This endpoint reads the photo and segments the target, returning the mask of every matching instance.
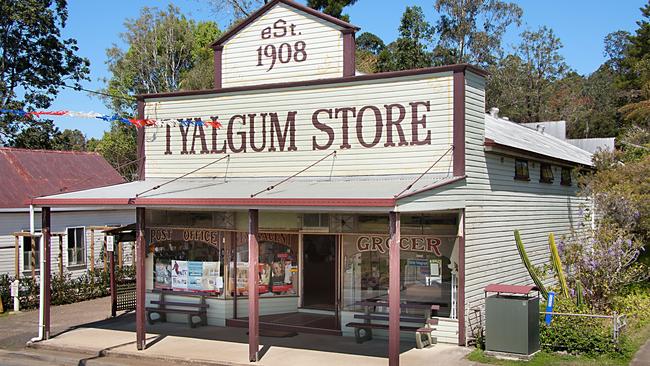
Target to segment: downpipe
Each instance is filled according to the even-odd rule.
[[[39,277],[40,286],[39,291],[39,319],[38,336],[30,339],[30,342],[38,342],[43,340],[44,336],[44,317],[45,297],[44,299],[45,292],[45,288],[43,279],[43,275],[45,267],[44,244],[42,233],[39,236],[35,232],[35,225],[34,221],[35,213],[34,206],[30,204],[30,235],[37,235],[39,238],[39,268],[40,272]]]

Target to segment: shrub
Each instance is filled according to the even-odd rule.
[[[63,276],[54,273],[51,278],[51,305],[60,305],[83,301],[110,295],[110,275],[102,269],[94,269],[93,271],[89,271],[76,278],[72,278],[71,273],[64,273]],[[20,285],[20,306],[23,310],[35,308],[39,307],[39,282],[34,280],[29,276],[25,277],[21,277],[19,281]],[[10,295],[10,286],[15,278],[3,273],[0,277],[0,292],[4,309],[8,310],[13,308],[13,300]],[[133,266],[126,266],[121,269],[116,268],[116,281],[121,281],[127,279],[134,278],[135,274],[135,270]]]
[[[643,249],[643,244],[627,231],[614,224],[602,222],[594,229],[584,228],[561,241],[558,247],[563,262],[567,267],[567,275],[572,288],[576,288],[575,284],[579,280],[585,290],[583,296],[589,305],[601,311],[611,310],[611,303],[616,295],[628,285],[644,281],[649,277],[648,268],[637,260]]]
[[[543,315],[540,327],[540,340],[542,349],[549,351],[563,351],[573,354],[582,354],[593,356],[608,354],[616,356],[621,354],[621,350],[612,338],[612,321],[609,319],[605,319],[569,316],[554,316],[550,325],[548,327],[543,321]],[[571,299],[556,298],[554,312],[585,314],[590,314],[589,308],[584,307],[579,308]]]

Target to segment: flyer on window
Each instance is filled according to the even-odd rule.
[[[188,262],[184,261],[172,260],[172,290],[188,290]]]

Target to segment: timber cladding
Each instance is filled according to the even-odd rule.
[[[302,176],[349,176],[421,173],[431,166],[433,160],[443,156],[453,143],[453,72],[442,72],[435,74],[422,74],[391,78],[261,90],[245,90],[189,97],[147,99],[145,114],[147,118],[164,119],[195,117],[214,117],[224,125],[218,130],[211,127],[180,124],[146,128],[146,149],[147,177],[172,177],[200,167],[225,155],[230,154],[228,162],[219,163],[194,173],[193,177],[225,176],[227,167],[229,177],[273,177],[290,175],[337,150],[337,155],[309,169]],[[451,154],[446,154],[433,171],[447,175],[452,164]]]
[[[343,36],[341,27],[282,3],[278,3],[234,35],[223,44],[222,61],[222,87],[229,87],[282,82],[290,82],[321,78],[339,77],[343,75],[344,58],[343,49]]]

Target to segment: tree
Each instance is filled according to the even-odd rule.
[[[307,6],[323,12],[327,14],[345,21],[349,21],[349,16],[346,14],[342,14],[343,9],[347,6],[353,5],[359,0],[307,0]]]
[[[235,24],[249,16],[259,7],[264,3],[262,0],[208,0],[217,14],[221,14],[225,13],[232,17],[232,23]]]
[[[129,48],[125,51],[115,45],[107,50],[108,68],[112,75],[105,90],[108,94],[127,97],[127,99],[117,98],[106,98],[107,105],[117,113],[131,115],[135,113],[136,102],[128,98],[135,94],[168,92],[182,89],[184,76],[190,86],[204,87],[206,78],[213,80],[212,72],[203,75],[203,79],[198,79],[189,72],[199,63],[205,64],[209,53],[201,48],[207,48],[207,44],[217,38],[219,33],[216,24],[196,24],[181,14],[178,8],[171,5],[163,11],[153,8],[142,8],[139,19],[129,19],[125,22],[126,32],[120,35]]]
[[[420,68],[431,66],[433,62],[432,54],[427,49],[427,43],[431,36],[432,32],[432,28],[425,18],[422,8],[418,6],[407,7],[402,16],[399,29],[399,35],[398,39],[390,44],[381,51],[378,56],[377,67],[378,71],[387,71],[404,70]]]
[[[76,129],[72,130],[68,129],[64,129],[60,134],[56,136],[52,143],[53,149],[57,150],[76,151],[86,151],[87,145],[87,141],[85,135],[80,131]]]
[[[137,159],[137,152],[135,147],[137,144],[137,130],[131,127],[117,122],[113,122],[110,131],[104,133],[102,139],[98,141],[93,141],[89,144],[93,151],[99,152],[127,181],[132,181],[137,179],[137,172],[138,164],[134,163]]]
[[[637,22],[638,28],[635,32],[635,34],[628,37],[629,43],[624,50],[624,57],[621,63],[622,67],[621,88],[628,93],[629,103],[621,108],[620,111],[628,125],[637,125],[646,128],[650,128],[650,0],[647,5],[640,9],[642,13],[642,19]]]
[[[12,140],[11,146],[20,148],[33,149],[56,150],[63,150],[86,151],[86,139],[83,133],[77,129],[73,130],[66,129],[62,132],[56,127],[52,121],[47,120],[45,121],[40,121],[32,126],[22,129]]]
[[[368,52],[374,55],[378,55],[385,47],[385,44],[381,38],[374,34],[369,32],[365,32],[356,37],[356,44],[357,50],[362,51]]]
[[[0,75],[0,109],[23,109],[48,108],[60,89],[67,81],[73,86],[80,87],[79,82],[87,78],[89,71],[89,61],[76,55],[78,49],[75,38],[61,38],[61,29],[65,27],[67,16],[67,4],[65,0],[34,0],[30,1],[8,0],[0,0]],[[34,123],[27,119],[4,114],[0,121],[0,144],[11,142],[22,129],[21,141],[27,141],[25,133],[38,133],[42,136],[33,136],[37,140],[50,133],[47,123]],[[27,123],[29,132],[21,127],[20,123]]]
[[[192,27],[192,32],[194,41],[191,54],[193,62],[193,67],[185,72],[182,76],[181,81],[181,88],[187,90],[191,90],[210,89],[214,87],[214,59],[211,44],[220,36],[221,32],[215,22],[200,22]]]
[[[442,50],[452,50],[450,54],[454,56],[454,63],[471,63],[486,67],[495,63],[501,51],[502,37],[509,26],[513,24],[520,25],[523,12],[521,8],[515,4],[499,0],[436,0],[434,7],[440,15],[436,29],[439,36],[438,47]]]
[[[559,51],[563,46],[552,30],[546,27],[541,27],[535,31],[525,31],[521,33],[521,43],[515,47],[515,53],[504,58],[495,66],[490,68],[494,71],[488,82],[488,106],[498,106],[510,117],[519,122],[534,122],[548,120],[554,115],[550,109],[548,103],[556,91],[555,82],[564,78],[569,69]]]

